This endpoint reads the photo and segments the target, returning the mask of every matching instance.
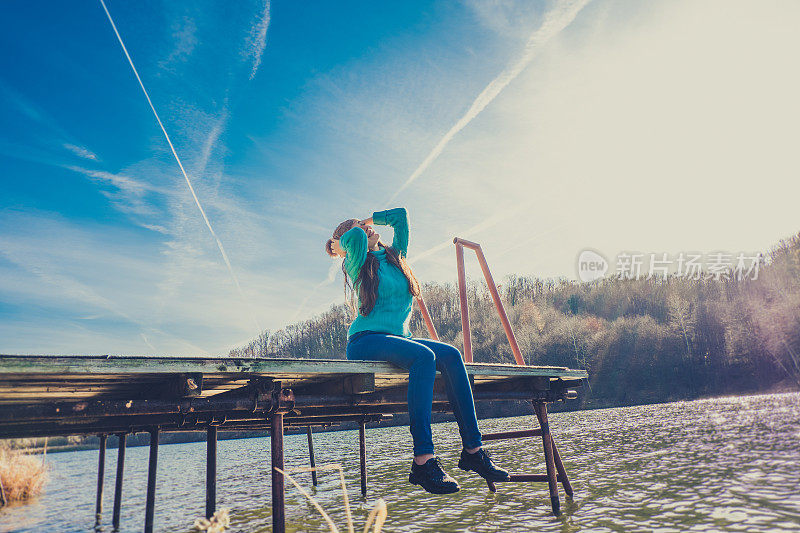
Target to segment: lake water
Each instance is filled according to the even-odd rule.
[[[317,464],[341,463],[345,471],[357,532],[362,531],[366,515],[380,496],[388,503],[388,518],[383,531],[489,532],[510,531],[677,531],[800,531],[800,393],[791,393],[694,401],[556,414],[550,415],[554,435],[575,490],[575,500],[562,500],[562,517],[552,517],[546,483],[498,483],[498,492],[492,495],[477,475],[456,469],[460,450],[455,423],[434,424],[434,440],[445,469],[459,481],[462,490],[454,495],[432,496],[407,482],[411,459],[408,427],[370,429],[367,433],[369,490],[366,500],[359,494],[358,431],[321,433],[314,436]],[[93,531],[97,451],[50,454],[51,476],[44,495],[29,504],[0,510],[0,531]],[[218,508],[231,508],[232,531],[271,531],[269,438],[219,441]],[[204,514],[205,442],[160,446],[155,528],[159,531],[189,531],[195,518]],[[127,450],[121,531],[141,531],[143,523],[148,447],[138,447]],[[497,463],[516,473],[544,473],[541,438],[489,442],[488,447]],[[298,473],[294,477],[313,494],[344,532],[347,526],[337,473],[323,472],[317,489],[312,489],[309,473]],[[287,482],[287,531],[321,532],[329,530],[313,507]],[[286,467],[308,466],[306,435],[292,435],[285,438]],[[116,450],[108,450],[103,532],[110,530]],[[533,416],[480,421],[485,432],[536,426]]]

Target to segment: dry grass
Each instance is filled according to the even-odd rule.
[[[47,468],[41,459],[21,452],[17,450],[0,447],[0,504],[26,500],[36,496],[40,493],[47,479]]]
[[[354,527],[344,475],[341,464],[335,463],[312,468],[310,467],[297,467],[286,469],[297,472],[302,472],[336,470],[338,471],[341,485],[347,522],[348,533],[354,533]],[[382,529],[387,517],[387,507],[385,502],[381,497],[369,514],[364,528],[363,533],[369,533],[370,526],[374,526],[372,533],[381,533]],[[272,467],[279,472],[301,492],[321,514],[329,527],[331,533],[340,533],[340,531],[329,516],[314,498],[295,481],[287,472],[276,467]]]
[[[223,533],[230,525],[229,509],[219,509],[209,520],[204,517],[196,519],[194,523],[194,530],[209,533]]]

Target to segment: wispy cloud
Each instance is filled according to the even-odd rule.
[[[165,227],[163,225],[153,224],[141,223],[140,225],[146,229],[148,229],[152,231],[164,234],[168,234],[169,230]]]
[[[7,84],[0,80],[0,90],[3,94],[3,98],[8,102],[20,113],[29,119],[50,129],[53,130],[63,138],[67,137],[66,132],[60,127],[50,114],[35,102]]]
[[[143,196],[147,191],[164,193],[165,191],[149,184],[126,175],[113,173],[105,171],[88,169],[72,165],[64,167],[68,169],[94,179],[97,181],[108,183],[127,193],[137,196]]]
[[[530,36],[521,56],[489,83],[473,102],[469,109],[441,139],[397,191],[387,201],[387,207],[393,202],[395,198],[421,175],[439,156],[454,137],[487,107],[500,93],[507,86],[515,79],[536,56],[542,46],[571,23],[589,0],[579,0],[570,2],[558,2],[555,7],[545,14],[544,20],[539,28]]]
[[[315,286],[313,288],[310,292],[303,300],[286,324],[290,324],[296,322],[298,318],[304,310],[309,300],[316,295],[317,291],[322,288],[333,283],[335,281],[337,273],[341,270],[342,261],[340,260],[333,259],[326,278]]]
[[[472,236],[490,228],[502,222],[512,218],[518,216],[520,212],[530,207],[535,202],[532,200],[527,200],[510,207],[504,206],[498,211],[470,227],[456,233],[456,237],[464,238]],[[453,239],[449,239],[414,255],[409,262],[415,264],[453,246]]]
[[[68,164],[65,168],[85,176],[99,184],[112,187],[112,190],[101,190],[101,194],[110,200],[117,209],[127,214],[143,217],[151,217],[159,213],[154,204],[148,197],[148,193],[153,193],[164,196],[174,194],[172,190],[156,186],[122,173],[113,173],[101,170],[94,170]],[[151,223],[135,218],[132,220],[139,225],[148,229],[154,229]]]
[[[57,289],[62,296],[70,300],[102,309],[127,320],[132,318],[120,308],[112,300],[97,293],[95,289],[87,284],[76,280],[59,272],[56,264],[49,260],[48,256],[41,253],[29,246],[21,245],[8,239],[0,238],[0,254],[9,261],[33,275],[40,281],[46,283],[51,289]]]
[[[94,161],[98,161],[98,157],[94,153],[87,149],[87,148],[68,143],[64,143],[62,146],[74,154],[82,158]]]
[[[252,59],[252,66],[249,79],[253,80],[260,66],[264,50],[266,46],[268,30],[270,22],[270,0],[266,0],[264,4],[263,11],[258,23],[254,26],[251,32],[249,46],[245,54]]]
[[[161,68],[168,68],[172,63],[183,61],[189,58],[197,46],[199,42],[196,23],[192,17],[184,16],[172,23],[171,30],[173,40],[175,44],[167,57],[158,63]]]
[[[54,117],[35,101],[0,80],[0,93],[5,101],[25,118],[43,127],[48,135],[42,135],[42,128],[37,128],[37,136],[31,144],[39,145],[42,149],[55,153],[58,145],[81,158],[93,161],[98,161],[98,156],[87,148],[77,144],[73,136],[62,127]],[[36,159],[23,154],[9,153],[9,156],[34,160]],[[55,155],[49,155],[43,162],[47,164],[56,159]]]
[[[157,348],[151,344],[147,337],[144,333],[140,333],[140,336],[144,342],[154,353],[158,352]]]
[[[238,279],[222,242],[214,230],[202,205],[196,193],[193,185],[156,110],[128,51],[110,13],[107,8],[103,0],[100,0],[102,6],[114,31],[132,70],[152,111],[154,116],[160,127],[178,165],[196,205],[204,221],[206,226],[214,239],[230,275],[242,299],[246,305],[250,305],[245,297]]]
[[[215,148],[226,126],[228,118],[228,105],[227,99],[223,106],[223,110],[220,116],[213,124],[201,147],[200,156],[195,169],[195,173],[202,176],[205,173]]]
[[[229,306],[226,291],[217,281],[224,272],[219,265],[209,264],[208,268],[186,269],[184,275],[189,285],[203,289],[184,292],[168,304],[164,318],[153,313],[153,300],[158,291],[157,280],[162,274],[164,258],[147,242],[137,242],[130,233],[125,237],[97,225],[75,225],[60,217],[39,213],[35,216],[6,211],[0,213],[0,300],[12,302],[25,309],[36,309],[39,315],[34,319],[40,331],[35,346],[53,346],[56,352],[140,353],[145,346],[157,353],[225,353],[227,345],[248,330],[239,326],[245,317],[237,306]],[[0,325],[0,344],[4,350],[32,344],[31,340],[5,323]],[[64,329],[81,323],[81,333],[70,334],[59,346],[58,339]],[[220,338],[220,331],[233,331],[228,339]],[[210,308],[224,311],[209,315]],[[140,346],[143,334],[148,340]]]
[[[555,225],[545,230],[534,233],[528,237],[515,241],[513,245],[502,250],[493,256],[495,259],[526,246],[530,246],[531,243],[536,241],[545,236],[550,235],[558,231],[566,228],[575,226],[577,222],[573,221],[565,221]]]

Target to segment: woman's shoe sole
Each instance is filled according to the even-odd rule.
[[[413,484],[421,487],[428,492],[432,494],[451,494],[459,491],[461,487],[456,486],[454,490],[431,490],[427,488],[422,484],[414,480],[410,474],[409,478],[409,482]]]
[[[476,470],[462,466],[462,464],[459,460],[458,468],[464,471],[469,472],[474,472],[480,476],[488,481],[497,482],[501,482],[510,480],[510,474],[509,476],[490,478],[483,476]]]

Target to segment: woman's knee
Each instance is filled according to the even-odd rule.
[[[413,361],[412,365],[417,367],[426,368],[433,368],[435,371],[436,355],[434,351],[428,347],[418,343],[418,347],[414,349],[411,355]]]
[[[446,364],[451,364],[455,362],[459,363],[463,361],[461,353],[456,347],[451,345],[442,343],[436,350],[436,359]]]

